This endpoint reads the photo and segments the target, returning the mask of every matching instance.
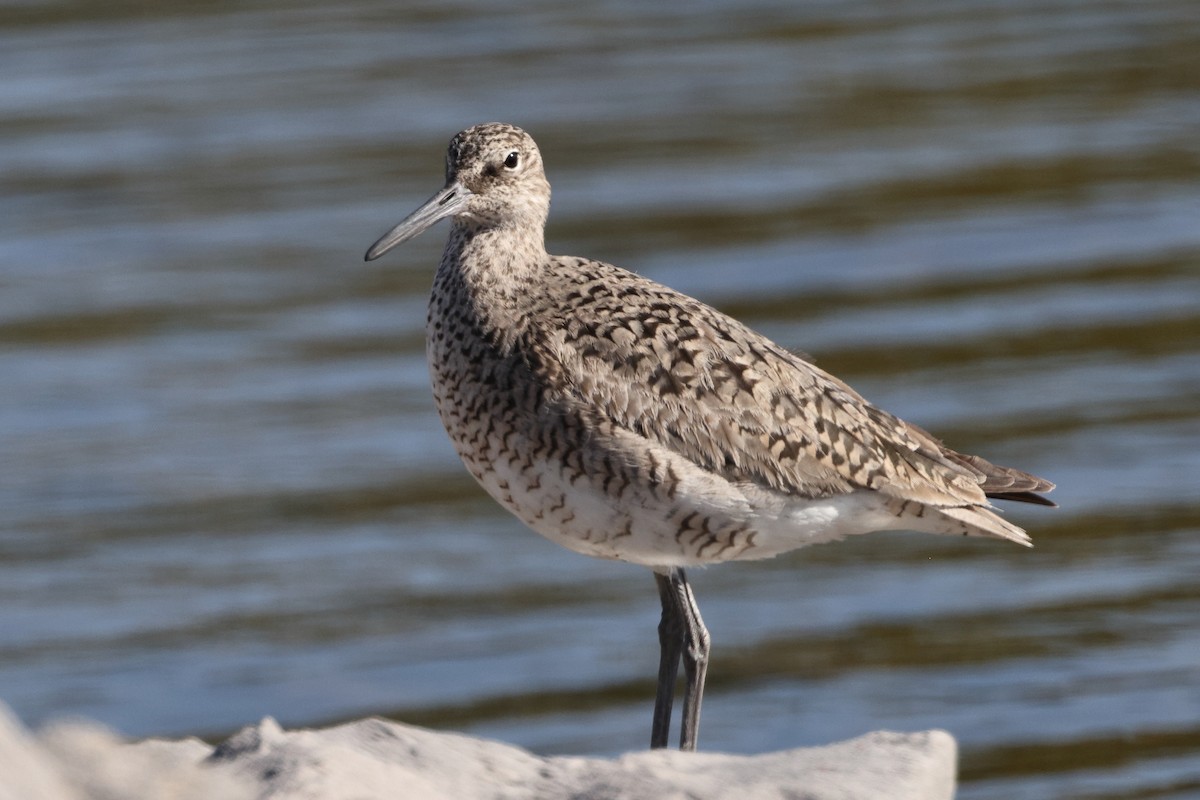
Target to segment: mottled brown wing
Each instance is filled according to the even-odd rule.
[[[664,444],[705,469],[735,481],[748,481],[802,496],[827,496],[866,487],[896,497],[939,506],[985,504],[989,489],[1013,495],[1045,490],[1046,482],[1017,471],[994,467],[984,460],[947,450],[927,433],[870,404],[847,385],[699,301],[609,265],[576,260],[564,266],[565,296],[549,299],[556,307],[572,309],[556,330],[544,332],[578,401],[607,415],[617,425]]]

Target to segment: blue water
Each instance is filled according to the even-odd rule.
[[[881,405],[965,449],[1048,476],[1061,509],[1011,508],[1038,547],[894,534],[860,538],[763,562],[699,571],[692,580],[715,641],[701,747],[748,753],[832,741],[876,729],[947,728],[961,743],[961,798],[1179,798],[1200,796],[1200,490],[1200,22],[1191,3],[712,3],[675,9],[643,4],[317,4],[298,0],[228,8],[165,2],[151,7],[7,6],[0,16],[0,513],[0,696],[30,725],[69,714],[95,718],[128,735],[223,735],[268,713],[288,725],[319,725],[368,713],[499,738],[544,753],[612,754],[646,746],[655,672],[657,596],[645,570],[584,559],[545,542],[493,505],[459,465],[433,411],[423,353],[423,306],[445,231],[435,230],[379,262],[361,263],[366,246],[441,185],[444,143],[463,126],[495,118],[523,125],[539,140],[554,190],[549,249],[610,260],[700,297],[819,362]]]

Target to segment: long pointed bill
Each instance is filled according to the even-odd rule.
[[[464,207],[471,194],[470,190],[455,180],[441,190],[415,211],[385,234],[366,252],[365,260],[372,261],[396,246],[418,235],[438,221],[459,211]]]

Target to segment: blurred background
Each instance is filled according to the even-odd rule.
[[[130,736],[224,735],[267,714],[290,726],[317,726],[370,714],[500,739],[546,754],[613,754],[647,745],[657,656],[655,584],[646,570],[574,556],[529,532],[489,500],[460,466],[432,408],[423,350],[423,313],[445,226],[369,265],[361,255],[372,241],[441,186],[445,143],[459,129],[495,118],[525,126],[540,143],[555,192],[549,250],[610,260],[706,300],[839,375],[880,405],[933,431],[954,447],[1054,479],[1059,510],[1012,506],[1008,518],[1030,529],[1038,548],[900,533],[858,538],[765,562],[694,571],[693,582],[715,642],[701,746],[748,753],[830,742],[876,729],[949,729],[961,742],[961,798],[1192,798],[1200,796],[1200,23],[1194,2],[710,2],[679,7],[623,2],[206,2],[19,2],[0,5],[0,693],[27,724],[82,714]]]

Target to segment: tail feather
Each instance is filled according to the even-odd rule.
[[[1055,489],[1055,484],[1036,475],[1014,468],[996,465],[976,455],[966,455],[944,448],[942,453],[949,459],[978,473],[981,478],[980,486],[987,497],[1053,507],[1058,505],[1040,495]]]
[[[1020,492],[1005,491],[1001,492],[986,492],[987,497],[994,499],[1014,501],[1050,507],[1058,507],[1057,503],[1031,491]]]
[[[1015,468],[996,465],[979,456],[960,453],[949,448],[922,428],[911,423],[906,423],[912,431],[927,439],[930,445],[944,459],[975,477],[985,495],[990,498],[1023,502],[1052,507],[1057,507],[1056,503],[1039,495],[1054,490],[1055,484],[1043,478]]]
[[[933,509],[937,514],[959,523],[960,530],[950,532],[960,532],[966,535],[978,535],[1005,539],[1032,548],[1032,540],[1023,529],[1005,520],[992,511],[982,507],[945,507]]]
[[[895,518],[895,524],[878,529],[904,529],[946,535],[982,536],[1003,539],[1031,547],[1033,542],[1023,529],[1005,520],[993,511],[981,505],[942,506],[895,498],[890,498],[885,502],[884,511]]]

